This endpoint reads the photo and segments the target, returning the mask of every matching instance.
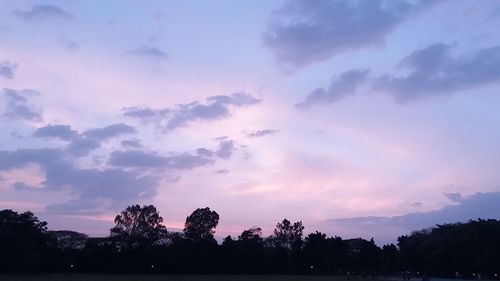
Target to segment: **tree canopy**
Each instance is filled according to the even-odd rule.
[[[304,227],[302,221],[296,222],[292,224],[289,220],[285,219],[281,222],[277,223],[276,227],[273,232],[273,243],[277,246],[292,249],[297,249],[301,246]]]
[[[259,227],[253,227],[246,230],[244,230],[238,238],[241,241],[245,241],[258,243],[262,242],[262,229]]]
[[[128,207],[118,215],[116,216],[114,221],[116,225],[110,230],[111,236],[122,242],[122,246],[129,248],[147,247],[159,242],[161,240],[165,238],[167,232],[166,227],[162,224],[163,220],[156,208],[152,205],[146,205],[142,207],[139,205],[133,205]]]
[[[184,230],[185,236],[193,241],[212,240],[214,239],[215,228],[217,227],[219,220],[219,216],[216,211],[211,211],[209,207],[204,208],[198,208],[191,214],[186,218],[185,226]]]
[[[16,269],[25,267],[27,271],[34,269],[42,265],[36,263],[32,258],[44,254],[50,244],[45,235],[47,228],[47,223],[40,220],[31,212],[18,213],[9,209],[0,211],[0,271],[7,269]]]

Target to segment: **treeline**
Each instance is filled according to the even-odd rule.
[[[466,223],[447,224],[399,237],[397,245],[392,244],[378,247],[372,239],[368,241],[360,238],[346,240],[339,237],[327,237],[325,233],[317,232],[304,235],[302,222],[291,222],[286,219],[276,225],[272,235],[263,238],[261,228],[255,227],[245,230],[237,237],[227,236],[220,245],[213,237],[220,215],[208,208],[197,209],[186,218],[185,227],[182,232],[170,232],[162,225],[163,220],[154,206],[133,205],[115,217],[115,225],[110,231],[110,236],[103,238],[91,238],[84,234],[72,231],[48,231],[46,222],[39,221],[31,212],[19,213],[9,210],[0,211],[0,272],[83,272],[124,273],[207,273],[250,274],[254,273],[271,274],[344,274],[370,276],[408,272],[412,274],[429,274],[447,276],[476,277],[478,273],[483,277],[497,278],[500,273],[500,220],[479,220]]]

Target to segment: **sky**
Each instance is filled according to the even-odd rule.
[[[500,6],[497,0],[468,1],[464,0],[408,0],[338,1],[334,0],[194,1],[34,1],[0,0],[0,208],[34,212],[40,219],[48,221],[50,229],[70,229],[96,236],[108,235],[115,215],[131,204],[155,204],[170,231],[181,231],[186,217],[197,208],[210,207],[221,215],[216,237],[234,236],[251,227],[259,225],[267,236],[282,219],[304,222],[306,233],[317,230],[346,238],[374,238],[378,244],[394,242],[398,236],[435,225],[481,218],[500,218]]]

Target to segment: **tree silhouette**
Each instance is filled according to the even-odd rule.
[[[383,264],[385,268],[383,270],[386,272],[392,272],[401,271],[401,258],[399,255],[399,251],[397,247],[393,244],[383,245],[382,250]]]
[[[121,214],[116,216],[114,221],[116,226],[111,229],[111,237],[119,241],[120,247],[133,248],[131,249],[149,247],[165,238],[167,233],[165,226],[161,224],[163,220],[156,208],[152,205],[146,205],[142,207],[139,205],[133,205],[126,208]]]
[[[47,228],[47,223],[38,219],[32,212],[25,212],[20,214],[14,211],[8,209],[0,211],[0,271],[13,270],[17,270],[22,269],[26,271],[30,271],[41,267],[43,262],[42,257],[47,250],[49,245],[45,235]]]
[[[472,220],[466,223],[459,223],[438,225],[433,228],[414,232],[410,235],[406,236],[402,236],[398,238],[398,243],[401,258],[407,267],[421,271],[429,271],[443,275],[452,275],[458,268],[463,277],[473,278],[472,273],[496,273],[497,275],[492,277],[499,278],[497,273],[500,269],[500,221],[494,220],[485,220],[479,219],[475,221]]]
[[[285,219],[280,223],[277,223],[276,227],[273,232],[273,239],[272,237],[273,242],[276,247],[281,247],[296,250],[300,248],[302,243],[302,239],[304,227],[302,221],[296,222],[292,224],[289,220]]]
[[[258,244],[262,243],[263,240],[261,236],[262,236],[262,229],[259,227],[252,227],[252,228],[245,230],[244,230],[238,238],[240,241],[257,243]]]
[[[314,233],[310,233],[305,239],[303,251],[303,255],[305,259],[309,263],[308,265],[311,271],[318,272],[327,272],[329,264],[328,263],[328,242],[325,234],[317,231]]]
[[[186,219],[184,231],[186,238],[196,242],[204,240],[213,240],[213,234],[215,233],[215,229],[218,224],[219,219],[219,215],[215,211],[211,211],[209,207],[204,208],[198,208],[190,215]]]
[[[39,220],[32,212],[19,213],[9,210],[0,211],[0,272],[91,272],[114,273],[209,273],[264,274],[268,273],[333,274],[341,274],[348,271],[352,274],[370,275],[374,278],[379,274],[392,274],[403,271],[423,272],[437,276],[476,278],[479,273],[486,278],[497,280],[500,269],[500,220],[473,220],[469,222],[439,225],[398,238],[398,247],[392,244],[379,248],[373,239],[367,240],[360,238],[344,240],[338,236],[330,237],[320,232],[310,233],[302,242],[303,228],[302,221],[292,223],[286,219],[277,224],[272,235],[263,239],[260,227],[253,227],[245,230],[235,239],[228,235],[220,246],[213,236],[220,217],[208,208],[197,209],[187,218],[184,233],[167,233],[160,215],[154,206],[133,205],[128,207],[117,216],[109,237],[91,238],[81,233],[70,231],[47,231],[47,223]]]

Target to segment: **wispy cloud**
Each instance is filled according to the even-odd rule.
[[[163,109],[155,110],[147,106],[136,106],[132,107],[128,107],[122,108],[123,113],[124,111],[124,116],[132,118],[135,118],[140,120],[146,124],[152,122],[161,122],[162,119],[167,118],[169,113],[170,113],[170,109]]]
[[[61,36],[59,39],[59,42],[68,50],[75,50],[79,48],[80,46],[78,43],[73,40],[72,40],[65,36]]]
[[[334,103],[351,95],[356,94],[356,90],[364,83],[368,81],[369,69],[365,69],[363,70],[353,70],[344,72],[337,76],[334,76],[328,89],[321,88],[317,88],[307,95],[304,101],[296,105],[296,108],[301,109],[306,109],[315,105],[326,105]]]
[[[265,129],[261,129],[263,130],[258,130],[251,132],[247,134],[247,137],[252,138],[256,138],[273,135],[279,133],[280,131],[281,130]]]
[[[173,108],[153,109],[149,107],[131,107],[123,108],[124,116],[138,119],[146,123],[154,122],[160,128],[166,131],[170,131],[179,128],[187,126],[189,123],[197,121],[213,121],[229,117],[231,107],[245,107],[257,104],[261,102],[261,100],[253,97],[249,94],[240,92],[227,95],[209,96],[204,104],[198,101],[194,101],[187,104],[179,104]]]
[[[455,203],[456,203],[460,202],[463,198],[463,196],[459,193],[455,192],[457,193],[445,193],[445,196],[450,200]]]
[[[13,120],[24,120],[29,121],[38,122],[42,121],[42,113],[41,109],[37,108],[27,100],[31,97],[37,96],[40,94],[36,91],[32,90],[16,90],[7,88],[3,88],[3,96],[6,101],[6,107],[4,113],[1,115],[4,117]]]
[[[148,57],[158,59],[166,59],[168,58],[168,54],[164,51],[156,47],[149,46],[145,45],[139,47],[129,51],[128,53],[134,55]]]
[[[163,155],[159,153],[151,151],[135,150],[128,150],[124,151],[120,150],[112,152],[109,157],[108,164],[118,167],[137,168],[150,168],[166,170],[190,170],[202,166],[209,165],[215,163],[214,156],[225,159],[230,158],[235,149],[233,140],[224,140],[219,143],[219,147],[215,150],[204,148],[200,148],[193,152],[172,153],[168,155]]]
[[[11,62],[7,60],[8,61],[0,61],[0,77],[2,77],[8,79],[13,79],[17,66],[17,64]]]
[[[226,159],[230,158],[232,154],[235,150],[234,141],[232,140],[224,140],[220,142],[219,147],[215,152],[215,153],[218,157]]]
[[[43,5],[33,5],[30,10],[24,11],[14,11],[14,15],[26,21],[36,23],[44,20],[59,19],[65,20],[69,20],[73,19],[73,15],[67,12],[58,6],[49,4]]]

